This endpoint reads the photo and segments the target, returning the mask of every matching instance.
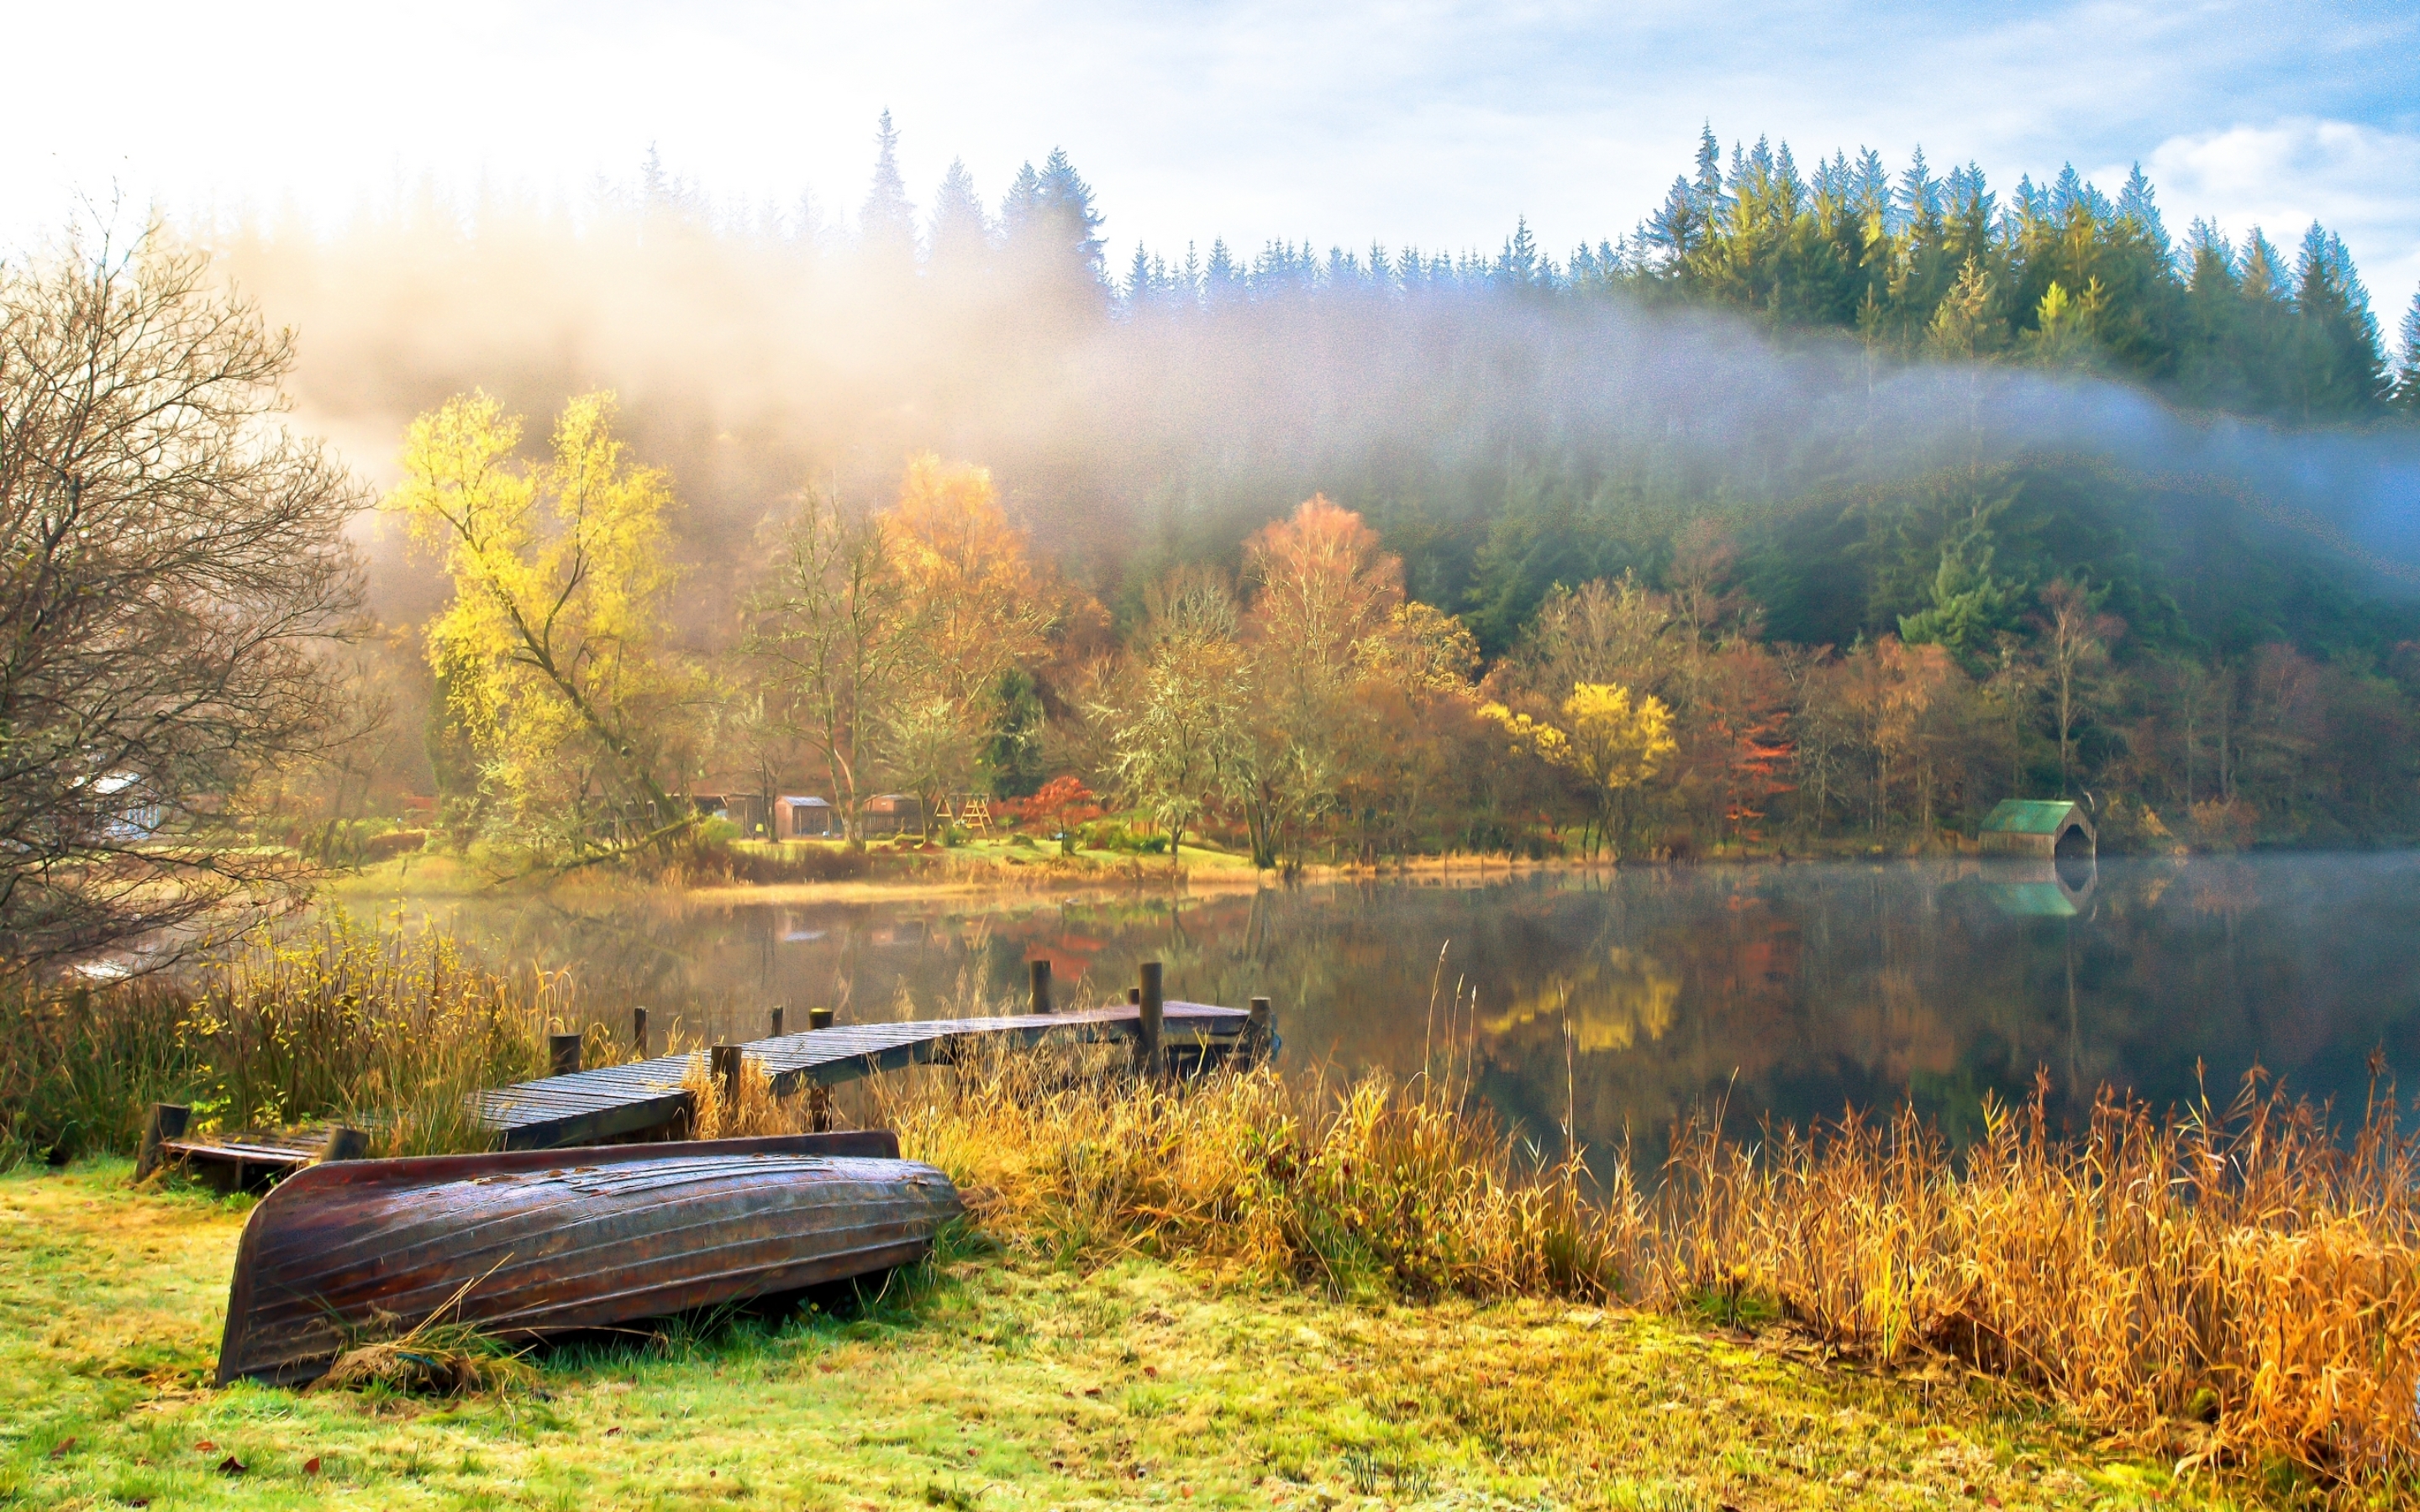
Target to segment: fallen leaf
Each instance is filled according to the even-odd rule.
[[[1085,1388],[1084,1395],[1088,1397],[1099,1397],[1102,1394],[1102,1388],[1094,1386]]]
[[[197,1443],[194,1447],[197,1452],[207,1453],[215,1451],[217,1447],[213,1441],[205,1440]]]
[[[150,1498],[140,1496],[128,1499],[125,1504],[133,1507],[147,1507],[150,1504]]]
[[[49,1453],[49,1458],[54,1460],[62,1458],[72,1450],[76,1443],[75,1438],[71,1436],[59,1442]]]
[[[617,1425],[608,1428],[606,1431],[606,1436],[614,1436],[618,1435],[623,1431],[621,1427]]]
[[[316,1476],[320,1473],[322,1462],[321,1458],[316,1455],[303,1461],[302,1472],[307,1476]]]
[[[240,1475],[247,1473],[249,1467],[240,1461],[234,1453],[230,1453],[215,1467],[221,1473],[230,1475]]]
[[[1145,1365],[1144,1373],[1148,1378],[1157,1379],[1158,1373],[1155,1365]]]

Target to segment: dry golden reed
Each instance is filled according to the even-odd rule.
[[[1852,1118],[1811,1137],[1782,1129],[1751,1145],[1724,1140],[1707,1119],[1683,1127],[1654,1209],[1656,1290],[1667,1298],[1753,1295],[1836,1347],[1886,1362],[1940,1350],[2036,1385],[2138,1443],[2197,1464],[2287,1461],[2344,1479],[2407,1476],[2420,1467],[2420,1228],[2413,1143],[2397,1128],[2393,1097],[2374,1098],[2350,1140],[2336,1137],[2319,1110],[2264,1089],[2256,1076],[2225,1109],[2205,1103],[2164,1116],[2104,1093],[2079,1138],[2052,1130],[2040,1090],[2025,1107],[1987,1106],[1986,1137],[1957,1159],[1912,1112],[1876,1122]]]
[[[150,1102],[190,1104],[197,1130],[282,1126],[307,1119],[340,1119],[371,1128],[379,1153],[408,1154],[485,1148],[490,1137],[475,1118],[475,1092],[545,1073],[547,1033],[579,1022],[568,975],[540,970],[495,971],[481,964],[438,930],[379,929],[334,914],[302,930],[257,936],[233,956],[176,979],[147,978],[64,993],[37,992],[21,983],[0,997],[0,1167],[26,1155],[132,1149]]]
[[[1074,1046],[1055,1056],[969,1045],[954,1067],[874,1079],[864,1092],[868,1119],[898,1130],[906,1150],[940,1165],[972,1191],[991,1227],[1066,1257],[1136,1253],[1202,1259],[1241,1277],[1308,1280],[1341,1293],[1497,1295],[1531,1291],[1606,1298],[1621,1290],[1621,1230],[1587,1195],[1587,1172],[1575,1162],[1525,1169],[1485,1107],[1424,1079],[1405,1089],[1375,1076],[1341,1088],[1292,1088],[1267,1069],[1182,1083],[1125,1075],[1125,1046]]]
[[[681,1084],[690,1100],[690,1136],[699,1139],[744,1138],[805,1131],[809,1115],[806,1097],[777,1098],[764,1063],[752,1057],[742,1057],[737,1096],[728,1096],[712,1076],[706,1052],[699,1049],[688,1057]]]
[[[1345,1295],[1551,1294],[1741,1318],[1777,1317],[1839,1351],[1887,1365],[1950,1355],[2056,1397],[2135,1445],[2211,1468],[2290,1462],[2342,1483],[2406,1482],[2420,1467],[2420,1238],[2412,1193],[2420,1169],[2385,1098],[2341,1141],[2316,1110],[2249,1083],[2234,1103],[2163,1116],[2104,1097],[2079,1138],[2055,1130],[2040,1095],[2024,1107],[1991,1106],[1983,1141],[1955,1154],[1914,1114],[1730,1140],[1712,1116],[1683,1123],[1652,1193],[1616,1161],[1599,1182],[1571,1161],[1540,1163],[1450,1077],[1290,1088],[1266,1069],[1173,1085],[1123,1075],[1123,1046],[1047,1055],[970,1052],[958,1065],[877,1079],[866,1087],[863,1116],[899,1130],[907,1152],[948,1169],[998,1237],[1065,1259],[1095,1261],[1132,1252],[1201,1262],[1237,1280],[1304,1280]],[[751,1130],[778,1124],[768,1092]]]

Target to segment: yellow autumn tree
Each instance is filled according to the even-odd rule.
[[[1559,706],[1559,722],[1547,722],[1494,702],[1481,706],[1481,714],[1505,730],[1515,748],[1587,780],[1598,809],[1596,842],[1609,838],[1622,795],[1652,779],[1677,748],[1670,710],[1661,700],[1617,684],[1577,683]]]
[[[475,753],[492,826],[534,845],[583,851],[660,833],[683,823],[658,775],[666,746],[665,715],[679,699],[681,677],[663,651],[662,607],[675,579],[664,521],[674,497],[662,472],[635,465],[613,432],[613,395],[583,394],[566,405],[543,461],[519,458],[523,424],[481,392],[456,397],[410,424],[402,460],[404,479],[380,506],[406,518],[415,539],[438,552],[454,587],[450,604],[427,628],[427,654],[453,718]]]

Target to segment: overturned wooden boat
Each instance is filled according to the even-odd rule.
[[[254,1209],[240,1242],[218,1368],[221,1385],[243,1377],[287,1384],[315,1380],[365,1327],[404,1330],[442,1310],[505,1338],[530,1338],[788,1292],[910,1263],[925,1256],[938,1227],[962,1210],[955,1188],[939,1169],[899,1159],[895,1134],[873,1131],[744,1139],[319,1164],[290,1176]]]

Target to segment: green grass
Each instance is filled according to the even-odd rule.
[[[1877,1377],[1659,1317],[1536,1301],[1353,1306],[1291,1288],[1218,1288],[1184,1269],[1129,1260],[1087,1273],[974,1244],[868,1307],[696,1326],[537,1356],[543,1395],[449,1403],[368,1396],[209,1388],[226,1277],[246,1207],[188,1191],[133,1192],[120,1160],[0,1176],[0,1506],[670,1507],[1562,1505],[1632,1508],[2209,1505],[2157,1469],[2093,1449],[2063,1415],[1949,1370]]]

